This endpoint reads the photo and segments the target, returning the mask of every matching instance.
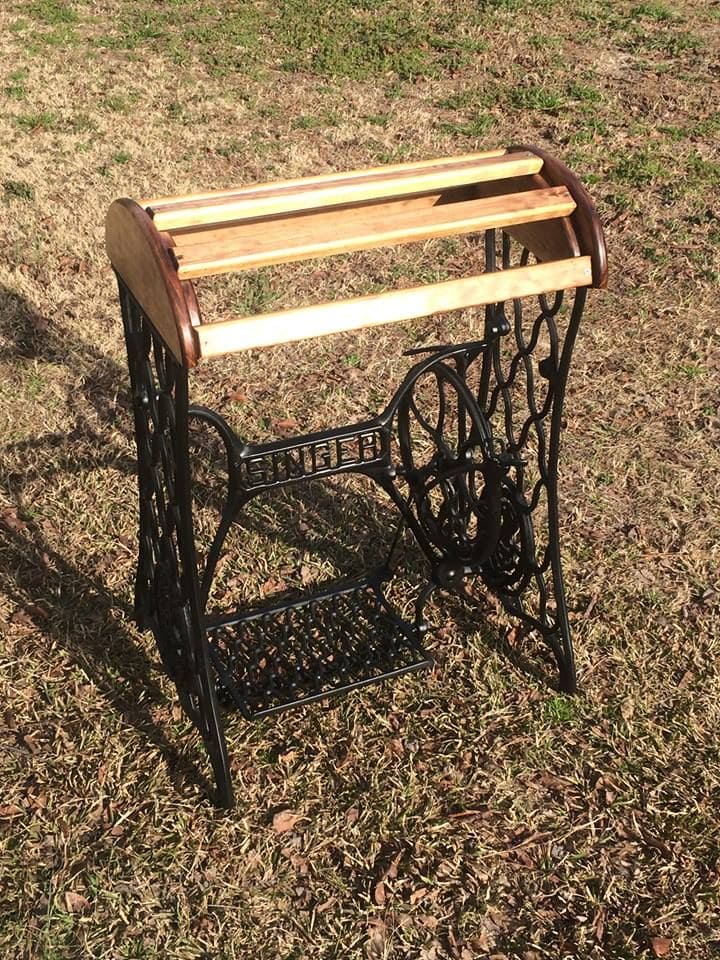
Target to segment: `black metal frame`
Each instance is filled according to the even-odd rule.
[[[587,291],[575,290],[571,309],[564,292],[539,298],[539,313],[528,323],[520,300],[513,300],[510,320],[504,303],[486,306],[484,339],[411,351],[420,354],[382,414],[350,426],[262,444],[246,444],[217,412],[188,402],[188,372],[175,359],[119,277],[120,292],[134,404],[138,457],[140,540],[134,607],[139,626],[153,631],[165,669],[176,684],[182,706],[203,737],[215,772],[218,805],[231,806],[233,797],[219,701],[235,705],[249,719],[424,667],[432,661],[423,648],[424,606],[433,589],[456,586],[468,577],[477,577],[498,597],[508,612],[541,634],[557,658],[561,690],[574,692],[576,679],[560,556],[557,475],[564,395],[571,357]],[[214,575],[232,523],[252,498],[279,487],[350,472],[372,478],[386,493],[399,512],[399,527],[411,530],[430,566],[428,581],[417,602],[414,624],[396,614],[384,593],[398,536],[385,565],[356,581],[340,584],[307,598],[217,617],[205,611]],[[203,567],[199,571],[193,528],[189,423],[197,420],[217,431],[226,451],[228,483],[219,523]],[[485,239],[486,271],[497,269],[497,237],[491,229]],[[513,243],[502,234],[501,255],[504,270],[512,265]],[[524,249],[518,259],[523,266],[530,257]]]

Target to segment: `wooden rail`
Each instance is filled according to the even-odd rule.
[[[348,176],[333,179],[313,178],[276,184],[265,184],[202,199],[189,197],[160,202],[149,201],[147,208],[159,231],[168,231],[201,225],[207,225],[272,216],[331,206],[343,206],[382,198],[407,196],[443,190],[461,185],[536,173],[542,168],[542,161],[529,151],[496,156],[444,161],[410,167],[397,168],[394,172],[380,169],[353,172]]]
[[[559,161],[534,146],[515,146],[505,149],[251,185],[233,189],[135,201],[122,198],[111,205],[106,222],[106,246],[114,268],[171,351],[187,368],[207,357],[414,318],[570,288],[606,284],[607,266],[604,236],[591,200],[573,173]],[[531,254],[534,264],[490,272],[426,286],[203,324],[192,284],[195,279],[308,259],[497,229],[503,230]],[[469,262],[468,273],[480,268]]]
[[[306,185],[318,186],[346,181],[370,174],[391,174],[445,165],[449,162],[449,158],[436,158],[428,160],[413,161],[370,168],[363,168],[350,171],[335,171],[312,176],[280,181],[274,181],[242,187],[158,198],[139,200],[140,206],[151,207],[158,210],[165,206],[198,201],[237,197],[240,193],[281,187],[289,189]],[[461,155],[451,158],[453,162],[460,163],[503,156],[508,152],[505,148]]]
[[[556,187],[503,196],[404,210],[389,217],[383,205],[355,208],[341,213],[308,215],[260,223],[252,221],[219,232],[211,243],[187,243],[188,237],[176,238],[175,255],[179,265],[179,277],[186,279],[347,252],[426,240],[432,238],[477,232],[494,227],[548,220],[569,215],[575,208],[575,203],[565,187]]]
[[[423,286],[371,295],[355,299],[298,308],[200,325],[195,329],[201,357],[212,357],[224,354],[422,317],[438,313],[591,284],[592,276],[590,257],[585,256],[544,264],[539,264]]]

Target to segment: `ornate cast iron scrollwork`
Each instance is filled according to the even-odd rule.
[[[439,560],[438,575],[452,578],[460,568],[478,566],[492,553],[500,530],[500,488],[506,469],[494,455],[490,426],[463,378],[456,369],[443,361],[439,361],[409,384],[397,410],[397,430],[402,467],[399,472],[408,485],[410,492],[407,508],[412,510],[427,551],[435,554]],[[421,412],[420,401],[422,379],[434,386],[433,413]]]
[[[559,291],[553,297],[539,296],[539,311],[528,324],[522,300],[512,300],[512,323],[509,337],[496,340],[484,358],[478,397],[489,420],[502,435],[507,456],[514,460],[514,466],[503,485],[501,531],[496,549],[479,571],[485,584],[499,597],[506,609],[529,627],[538,630],[554,652],[559,667],[561,689],[572,693],[577,685],[560,556],[558,503],[558,463],[565,391],[572,353],[586,298],[586,289],[572,291],[572,306],[568,309],[566,293]],[[503,270],[514,265],[511,239],[503,233],[502,248]],[[517,257],[520,266],[527,264],[530,255],[524,248]]]

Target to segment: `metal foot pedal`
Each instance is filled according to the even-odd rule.
[[[247,719],[254,719],[291,707],[344,693],[357,688],[430,666],[433,662],[418,640],[419,629],[396,614],[383,593],[383,577],[377,574],[335,586],[292,603],[286,602],[209,621],[206,627],[212,663],[217,673],[221,697],[235,704]]]

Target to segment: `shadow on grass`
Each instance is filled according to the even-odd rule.
[[[111,466],[131,478],[135,472],[131,412],[126,393],[127,373],[123,365],[67,330],[59,331],[38,315],[24,298],[0,287],[0,359],[12,362],[27,360],[69,364],[77,374],[68,405],[87,406],[97,419],[94,427],[80,412],[75,426],[65,433],[41,433],[35,438],[4,444],[0,450],[0,488],[12,505],[4,511],[0,571],[10,597],[51,641],[63,649],[80,665],[119,714],[161,751],[176,786],[188,781],[208,792],[208,783],[174,747],[152,717],[151,705],[164,702],[164,691],[155,679],[160,661],[152,662],[113,613],[119,609],[129,618],[130,606],[111,592],[99,576],[77,568],[51,546],[41,525],[23,516],[24,490],[39,481],[47,483],[56,475],[77,474]],[[374,498],[371,505],[359,492],[335,489],[318,481],[302,486],[284,489],[261,509],[244,515],[246,529],[268,541],[279,540],[298,552],[309,548],[339,568],[369,569],[384,560],[397,524],[396,510]],[[485,634],[484,641],[510,659],[519,670],[547,683],[544,672],[500,638]],[[478,608],[452,601],[452,610],[459,633],[478,630]],[[417,548],[407,550],[403,573],[419,580],[426,566]],[[111,436],[111,428],[128,440],[124,450]],[[206,495],[206,505],[218,506],[216,494]],[[342,540],[332,533],[339,529],[346,531]]]
[[[119,610],[130,617],[130,607],[108,589],[100,577],[71,563],[52,546],[41,525],[24,514],[25,490],[40,482],[49,483],[56,475],[82,473],[109,466],[131,476],[135,468],[134,460],[102,431],[102,426],[117,426],[129,439],[130,419],[126,403],[116,401],[116,393],[126,378],[120,366],[92,345],[50,326],[26,301],[9,290],[0,288],[0,332],[4,341],[0,354],[3,361],[41,360],[45,362],[70,364],[78,373],[73,401],[88,403],[97,416],[99,430],[80,420],[66,433],[38,433],[38,437],[0,446],[0,489],[11,505],[3,510],[1,520],[0,573],[7,595],[52,644],[63,650],[83,669],[114,710],[159,750],[177,787],[188,781],[206,792],[210,785],[169,741],[151,714],[153,705],[162,703],[166,695],[156,680],[158,665],[150,660],[115,614]]]

